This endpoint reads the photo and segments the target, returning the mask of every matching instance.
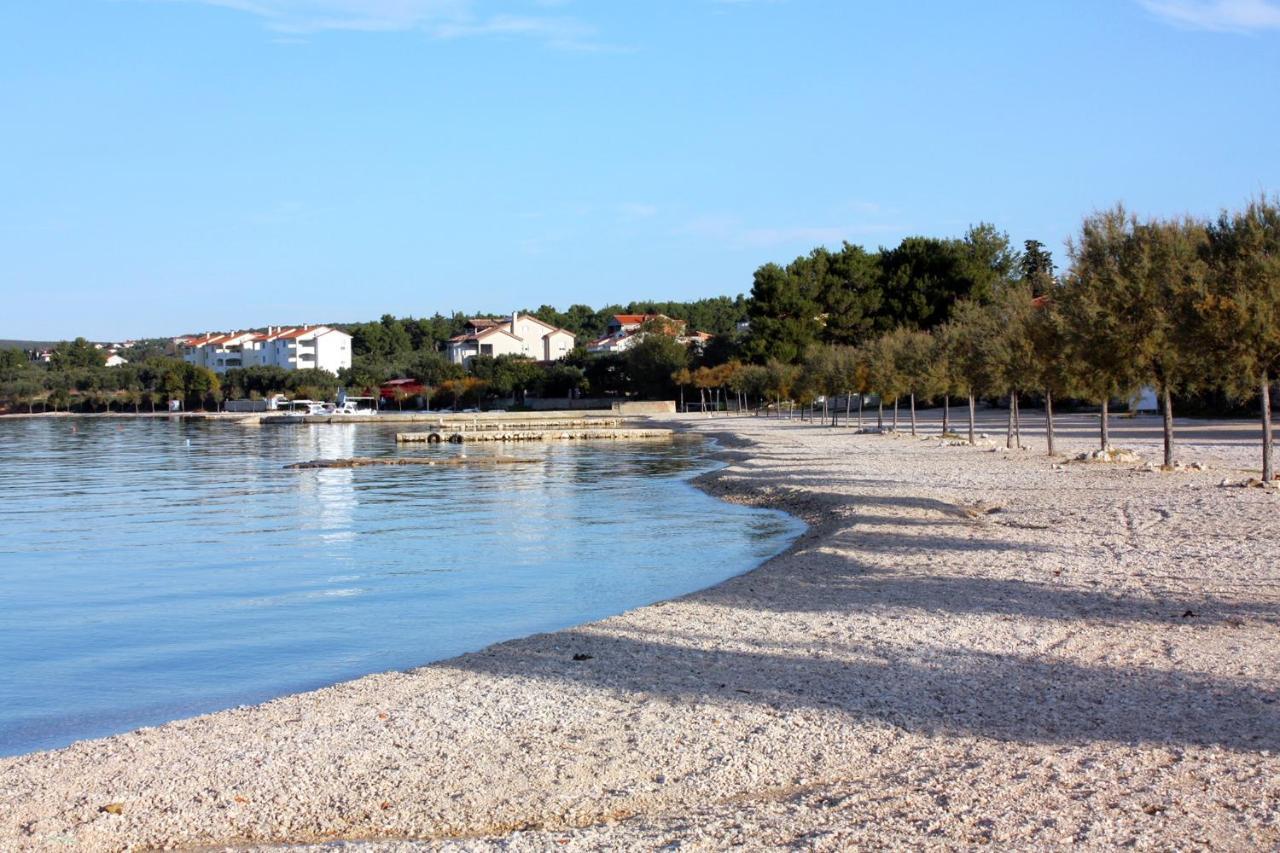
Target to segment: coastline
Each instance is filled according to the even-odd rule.
[[[1217,490],[1221,470],[1165,476],[1105,465],[1055,471],[1042,459],[778,421],[686,418],[669,419],[721,440],[711,455],[727,464],[692,481],[717,498],[787,510],[809,525],[792,546],[756,569],[705,590],[568,630],[519,639],[410,671],[374,675],[310,693],[0,762],[0,844],[28,850],[77,843],[89,849],[408,838],[481,846],[657,846],[676,837],[707,846],[914,844],[1170,844],[1172,839],[1244,847],[1280,843],[1280,707],[1275,676],[1280,618],[1274,497],[1254,490]]]

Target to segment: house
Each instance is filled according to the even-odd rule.
[[[106,367],[115,367],[122,366],[128,363],[128,361],[116,353],[112,352],[106,359],[104,363]]]
[[[210,333],[175,341],[181,357],[189,363],[222,373],[229,369],[259,366],[273,366],[288,370],[316,368],[334,373],[351,366],[352,347],[350,334],[325,326],[279,327],[269,326],[265,332]]]
[[[621,314],[613,316],[606,329],[605,335],[586,346],[589,353],[620,353],[628,350],[650,333],[662,334],[672,337],[682,344],[691,344],[701,347],[714,336],[701,331],[686,335],[686,323],[660,314]]]
[[[466,365],[478,355],[497,357],[502,355],[521,356],[544,362],[550,362],[565,358],[574,347],[575,341],[573,334],[563,329],[555,327],[529,315],[513,312],[510,319],[473,318],[468,321],[463,333],[450,339],[445,346],[445,353],[451,363]]]

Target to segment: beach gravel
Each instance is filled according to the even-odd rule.
[[[701,592],[572,629],[521,639],[415,670],[380,674],[303,694],[0,762],[0,850],[263,847],[288,842],[339,850],[467,849],[846,848],[853,846],[1275,849],[1280,841],[1280,498],[1270,490],[1219,488],[1254,448],[1205,447],[1206,469],[1159,472],[1117,463],[1062,464],[1089,447],[1064,441],[1057,461],[1026,451],[993,454],[949,441],[869,434],[771,418],[690,418],[683,425],[719,437],[727,467],[701,478],[700,487],[727,500],[786,509],[810,525],[791,549],[756,570]]]

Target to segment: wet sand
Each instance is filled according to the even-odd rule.
[[[1280,495],[1217,484],[1256,464],[1255,429],[1245,422],[1191,432],[1181,457],[1206,462],[1208,470],[1166,473],[1047,459],[1034,450],[1008,453],[773,419],[686,417],[679,422],[720,438],[727,467],[701,479],[701,487],[726,499],[787,509],[811,525],[793,548],[758,569],[705,591],[570,630],[518,640],[405,673],[379,674],[314,692],[0,762],[0,849],[91,849],[310,842],[374,850],[413,846],[531,849],[774,846],[839,849],[854,845],[1270,848],[1280,842]],[[1146,420],[1116,442],[1156,456]],[[1064,452],[1092,446],[1088,417],[1063,437]],[[1025,443],[1040,446],[1024,413]]]

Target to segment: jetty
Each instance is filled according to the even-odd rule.
[[[535,464],[540,461],[535,459],[498,456],[486,457],[357,457],[333,459],[320,459],[294,463],[284,466],[287,469],[325,469],[336,468],[340,469],[371,466],[479,466],[483,467],[513,464]]]
[[[397,433],[396,440],[401,443],[438,443],[447,442],[456,444],[478,442],[530,442],[670,439],[674,432],[669,429],[638,429],[580,427],[552,429],[494,429],[453,431],[449,430]]]
[[[560,411],[538,412],[489,412],[467,413],[417,412],[391,412],[383,411],[371,416],[355,416],[348,414],[315,415],[291,414],[254,414],[253,421],[266,425],[363,424],[384,424],[402,423],[422,424],[426,428],[454,427],[460,429],[481,429],[510,428],[519,425],[531,428],[561,428],[585,426],[616,427],[625,424],[626,416],[607,413],[592,415]]]

